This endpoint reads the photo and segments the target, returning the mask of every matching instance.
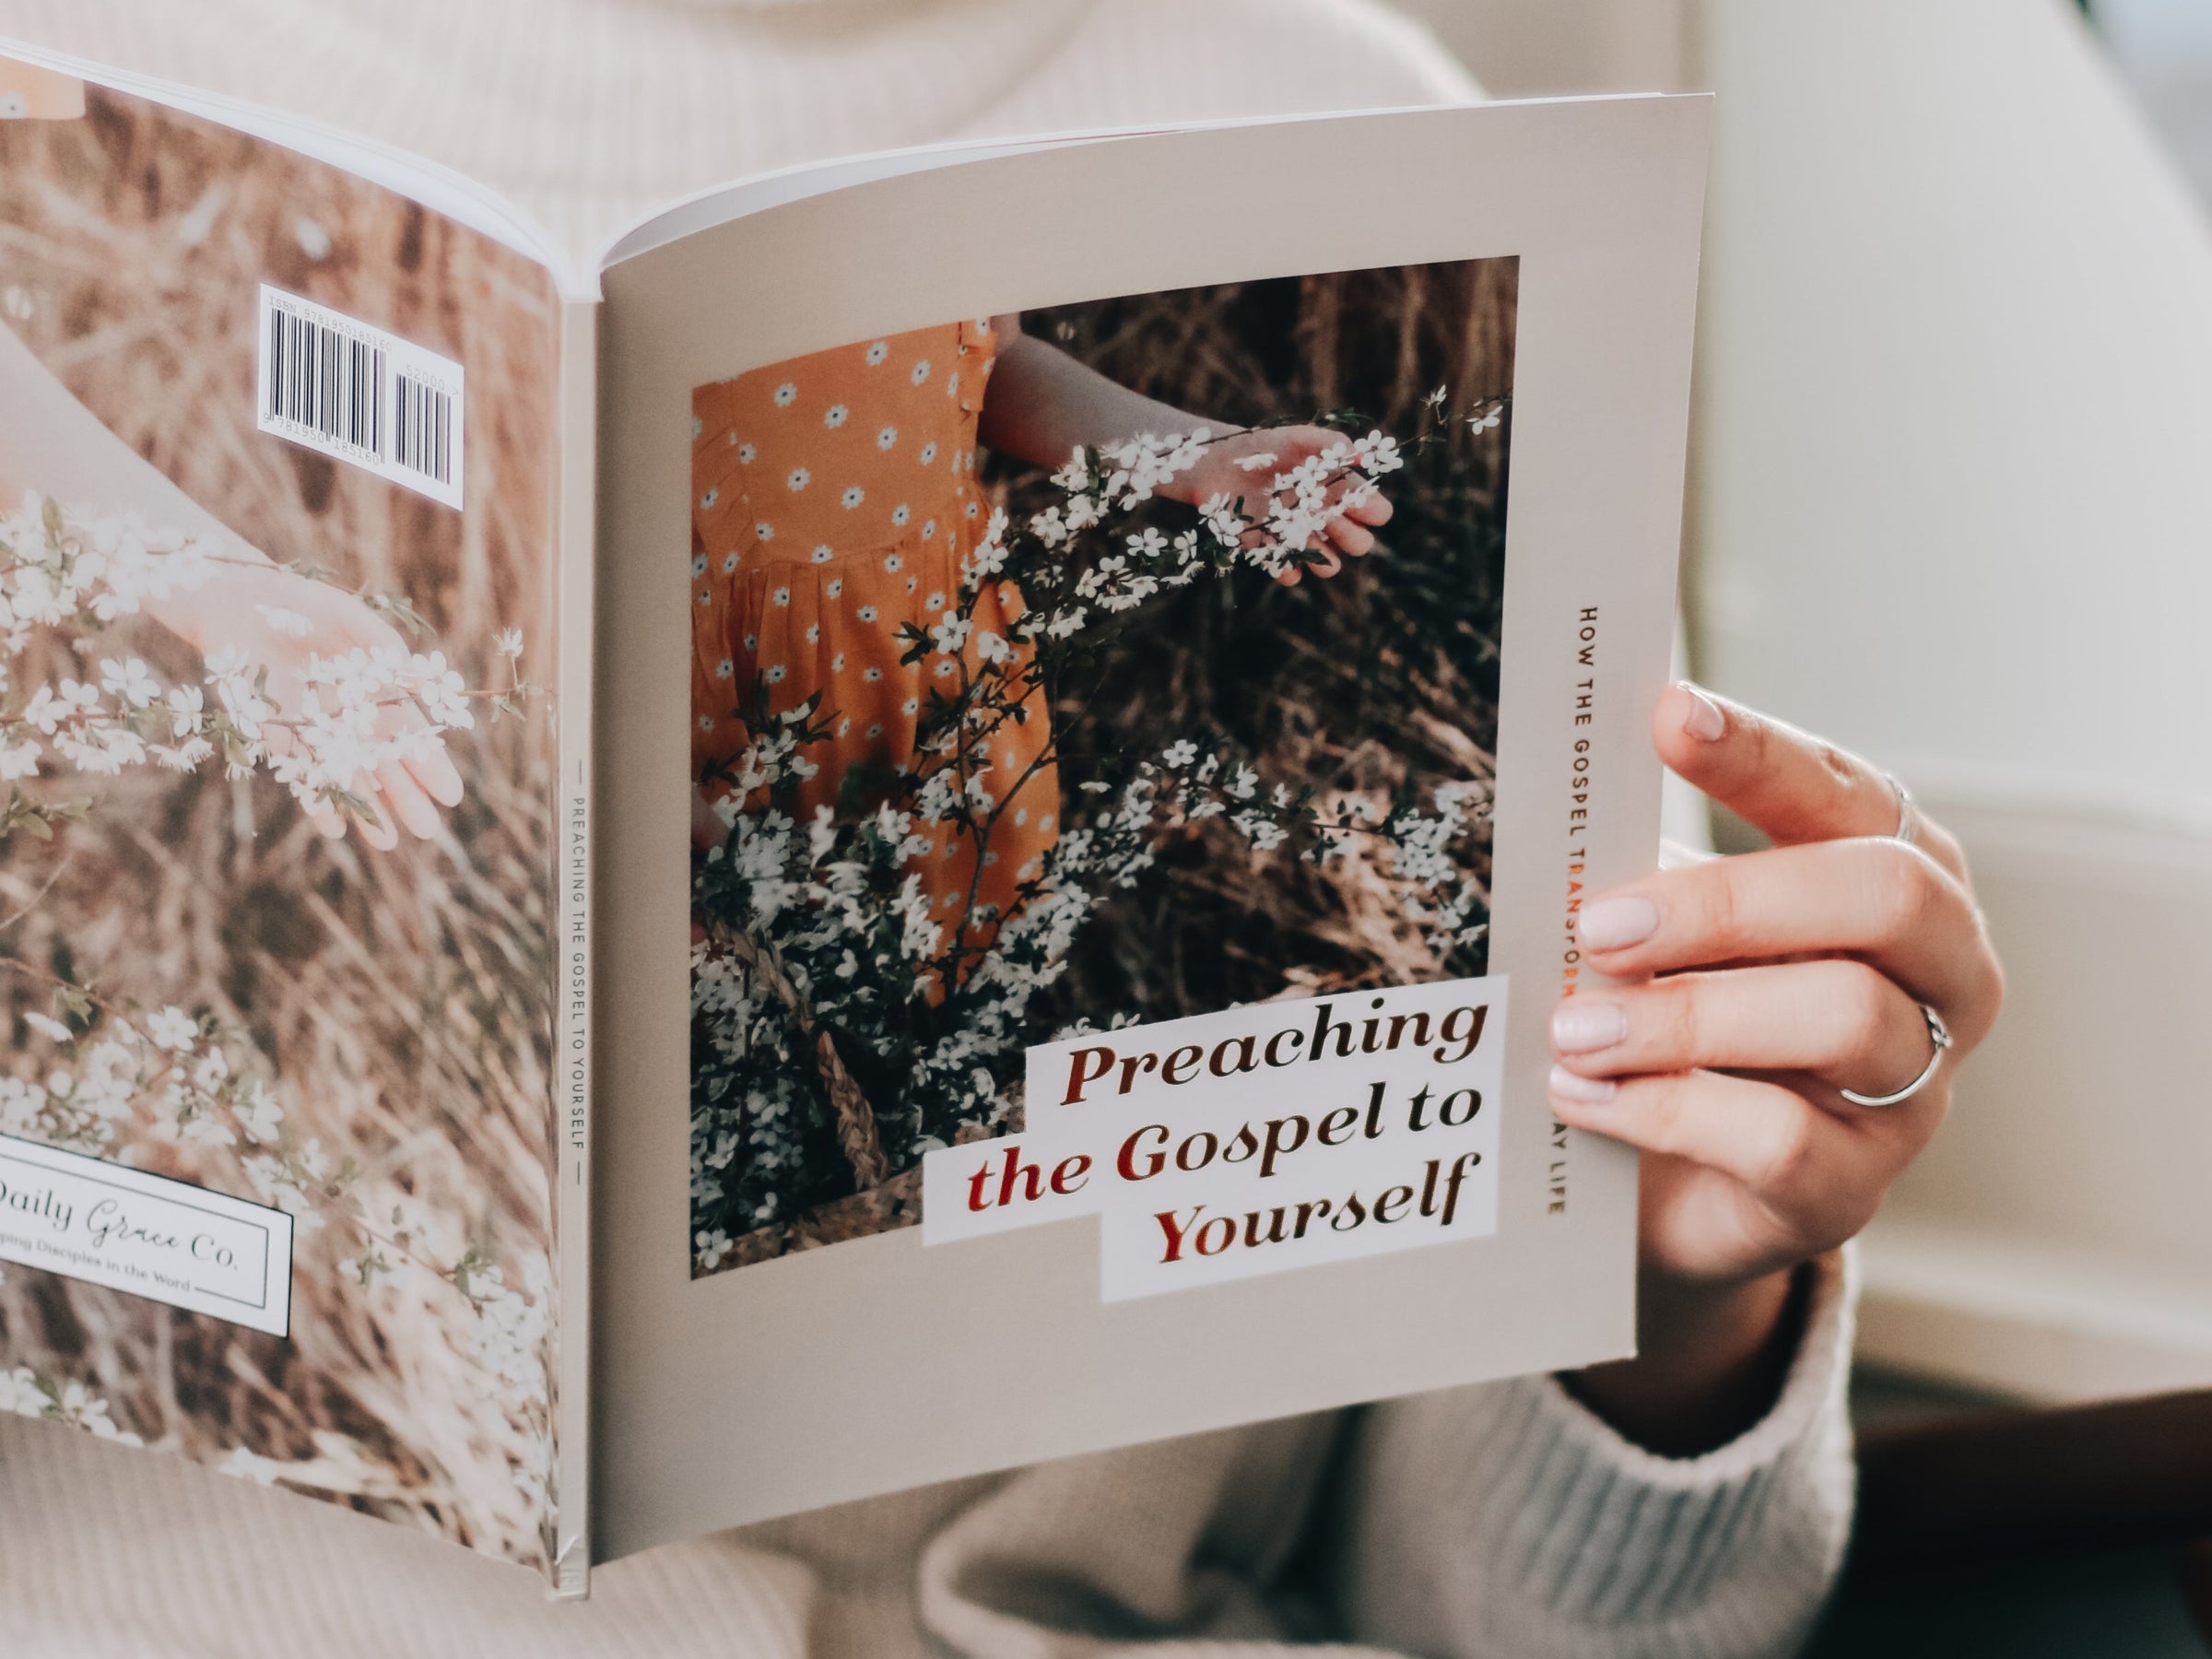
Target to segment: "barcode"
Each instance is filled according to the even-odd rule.
[[[395,377],[396,394],[391,457],[397,465],[426,475],[442,484],[450,481],[452,412],[452,395],[402,375]]]
[[[453,507],[462,506],[463,373],[461,365],[382,330],[265,284],[260,289],[261,354],[257,425],[260,429],[337,457]]]
[[[267,400],[265,413],[309,427],[329,440],[381,454],[384,453],[382,390],[387,353],[363,339],[347,336],[279,306],[269,309]]]

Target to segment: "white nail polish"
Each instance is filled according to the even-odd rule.
[[[1551,1068],[1548,1080],[1550,1092],[1563,1100],[1584,1105],[1598,1105],[1610,1101],[1618,1092],[1618,1086],[1612,1079],[1585,1077],[1556,1064]]]

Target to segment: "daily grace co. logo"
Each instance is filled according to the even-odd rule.
[[[286,1212],[80,1154],[0,1135],[0,1260],[128,1292],[277,1335],[288,1334],[293,1218]]]
[[[934,1151],[924,1158],[924,1242],[929,1246],[1089,1214],[1100,1217],[1102,1300],[1111,1301],[1487,1234],[1496,1230],[1498,1125],[1508,981],[1504,975],[1246,1006],[1216,1014],[1087,1033],[1028,1050],[1023,1133]]]

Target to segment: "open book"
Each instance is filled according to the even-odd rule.
[[[308,124],[7,46],[0,75],[0,1405],[433,1531],[583,1590],[588,1563],[707,1529],[1057,1455],[1626,1353],[1632,1347],[1633,1159],[1556,1124],[1545,1105],[1547,1009],[1576,988],[1579,896],[1650,866],[1659,784],[1645,730],[1669,653],[1707,110],[1699,99],[1571,100],[1213,126],[884,155],[740,183],[675,205],[585,259],[464,179]]]

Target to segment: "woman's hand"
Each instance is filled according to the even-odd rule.
[[[1254,520],[1265,518],[1265,502],[1273,478],[1347,441],[1344,434],[1319,426],[1299,425],[1243,431],[1208,443],[1203,460],[1162,487],[1160,493],[1197,507],[1218,495],[1248,502],[1244,517]],[[1330,519],[1312,546],[1320,558],[1312,563],[1288,568],[1277,580],[1286,585],[1296,585],[1306,571],[1324,578],[1338,573],[1344,557],[1362,558],[1376,545],[1373,529],[1390,521],[1392,504],[1377,490]],[[1353,475],[1331,486],[1332,498],[1340,499],[1350,492],[1358,479]]]
[[[1552,1016],[1551,1104],[1561,1121],[1641,1147],[1640,1262],[1643,1289],[1639,1359],[1582,1372],[1575,1385],[1593,1406],[1657,1451],[1697,1450],[1733,1436],[1765,1410],[1785,1353],[1791,1270],[1853,1237],[1946,1115],[1956,1062],[1987,1035],[2004,989],[1958,843],[1915,810],[1912,843],[1898,838],[1900,800],[1885,774],[1832,746],[1684,685],[1662,697],[1653,727],[1656,748],[1671,769],[1771,837],[1773,849],[1652,875],[1585,901],[1578,924],[1585,962],[1620,983],[1565,1000]],[[1888,1094],[1916,1078],[1936,1052],[1922,1004],[1936,1011],[1956,1043],[1924,1088],[1894,1107],[1855,1106],[1839,1091]]]
[[[1076,448],[1117,442],[1139,433],[1190,433],[1203,427],[1219,434],[1221,424],[1143,396],[1078,362],[1053,344],[1023,332],[1018,312],[993,318],[999,345],[978,428],[981,440],[997,451],[1051,469],[1062,466]],[[1211,440],[1197,465],[1161,485],[1158,493],[1196,507],[1217,496],[1249,502],[1244,518],[1263,521],[1273,478],[1347,441],[1346,434],[1307,424],[1232,432]],[[1294,586],[1306,570],[1324,578],[1337,573],[1344,557],[1363,557],[1376,545],[1372,530],[1391,518],[1391,503],[1371,490],[1364,500],[1332,516],[1311,545],[1318,559],[1286,570],[1277,580]],[[1332,485],[1332,498],[1342,500],[1360,482],[1355,474]]]
[[[270,749],[282,754],[289,742],[288,724],[302,707],[305,671],[311,657],[333,658],[353,650],[406,652],[399,632],[356,595],[271,563],[240,560],[196,591],[147,608],[207,657],[234,647],[250,663],[268,668],[265,697],[279,712],[263,730]],[[441,828],[440,807],[452,808],[463,796],[463,780],[442,748],[434,746],[417,757],[390,761],[354,780],[351,791],[365,799],[374,816],[310,806],[310,817],[321,833],[336,840],[346,833],[349,817],[366,843],[382,851],[396,845],[400,828],[427,840]],[[376,735],[387,739],[427,724],[412,700],[401,700],[380,710]]]

